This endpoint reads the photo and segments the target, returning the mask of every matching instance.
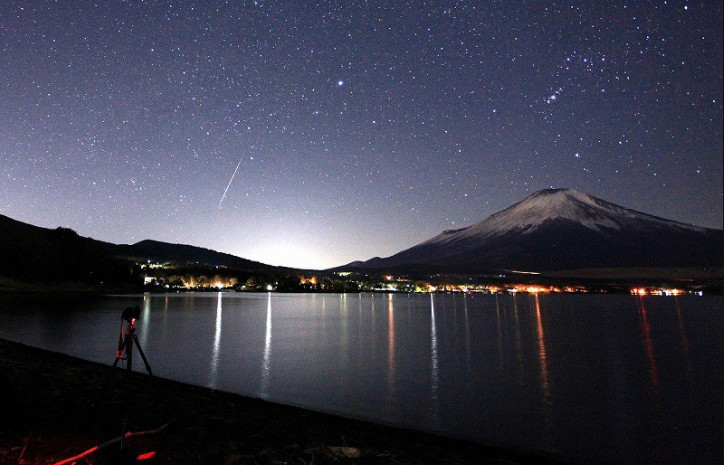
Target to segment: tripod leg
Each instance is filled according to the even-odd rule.
[[[146,357],[138,340],[136,335],[134,334],[133,339],[134,337],[135,343],[135,344],[138,350],[145,365],[147,371],[149,375],[153,377],[153,373],[152,372],[151,367]]]
[[[116,368],[120,360],[122,360],[122,354],[124,354],[127,349],[127,338],[119,338],[119,343],[115,359],[112,365],[112,368]],[[100,389],[97,395],[94,400],[91,404],[94,407],[98,406],[101,397],[108,391],[112,381],[110,375],[109,378],[103,385],[102,389]]]
[[[135,337],[133,327],[131,326],[125,340],[126,350],[126,357],[127,361],[126,372],[129,375],[132,371],[132,362],[133,344]],[[125,435],[128,430],[128,426],[130,413],[130,400],[128,395],[126,395],[124,403],[124,416],[122,426],[120,446],[121,453],[123,453],[125,446]],[[127,392],[129,384],[128,376],[124,376],[124,391]]]
[[[122,357],[118,356],[126,352],[128,343],[128,339],[126,336],[119,345],[117,353],[116,358],[112,366],[114,368],[118,365],[119,359],[120,361]]]

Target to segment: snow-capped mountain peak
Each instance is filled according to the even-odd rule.
[[[563,220],[571,223],[575,223],[597,232],[604,230],[620,230],[625,227],[634,227],[645,224],[688,229],[699,231],[704,229],[664,219],[625,208],[599,199],[574,189],[547,189],[536,192],[506,209],[494,214],[482,221],[466,228],[445,232],[431,239],[427,243],[456,240],[463,238],[477,237],[479,238],[500,236],[513,231],[528,234],[534,231],[546,222]]]
[[[563,219],[580,223],[591,229],[597,230],[601,227],[618,229],[619,225],[609,217],[614,209],[603,205],[594,198],[584,193],[571,189],[552,189],[537,192],[529,196],[522,201],[488,218],[485,222],[494,229],[504,232],[515,229],[533,230],[547,220],[556,219]]]
[[[439,270],[458,272],[481,272],[500,269],[559,270],[610,267],[684,267],[721,266],[723,231],[696,227],[650,215],[613,204],[573,189],[547,189],[532,194],[506,209],[492,215],[479,223],[461,229],[445,231],[430,239],[386,258],[378,258],[357,264],[357,268],[380,269],[385,268]]]

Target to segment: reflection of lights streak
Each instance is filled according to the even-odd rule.
[[[682,318],[680,304],[678,298],[675,297],[674,301],[678,322],[679,334],[681,341],[685,363],[687,375],[687,380],[692,383],[693,377],[693,370],[691,362],[689,342],[686,333],[683,320]]]
[[[350,323],[350,318],[348,304],[348,293],[341,293],[340,298],[341,333],[340,348],[341,355],[340,362],[340,368],[345,373],[347,373],[349,369],[349,364],[351,360],[351,356],[349,355],[350,347],[349,329]],[[350,377],[343,377],[343,387],[346,391],[350,385]]]
[[[349,344],[349,320],[347,299],[347,295],[348,294],[344,293],[340,295],[340,310],[342,318],[341,321],[342,328],[341,341],[342,347],[347,351]],[[347,361],[346,353],[342,360]]]
[[[211,388],[216,388],[218,365],[220,357],[220,344],[222,321],[222,294],[220,291],[218,295],[215,326],[215,333],[214,337],[212,359],[211,358],[210,378],[209,383]]]
[[[264,356],[262,370],[261,397],[266,398],[268,395],[268,389],[270,373],[271,351],[272,318],[271,301],[271,293],[268,293],[267,315],[266,322],[265,342],[264,351]]]
[[[525,360],[522,342],[520,322],[518,305],[517,304],[516,293],[512,293],[514,311],[515,329],[515,348],[518,373],[518,382],[521,387],[525,384],[523,364]]]
[[[647,317],[647,312],[643,301],[643,297],[637,295],[637,301],[641,318],[642,327],[644,339],[644,342],[649,371],[653,388],[655,394],[658,394],[658,369],[656,364],[654,348],[651,336],[649,323]]]
[[[144,294],[143,299],[143,307],[141,319],[143,323],[144,329],[141,335],[141,345],[143,349],[146,349],[146,345],[148,341],[148,335],[150,331],[150,322],[151,300],[150,295]]]
[[[375,303],[375,299],[376,295],[372,293],[370,297],[371,307],[371,322],[372,326],[371,328],[372,340],[371,342],[373,351],[376,350],[377,338],[377,327]]]
[[[388,371],[387,376],[390,393],[394,388],[395,366],[395,331],[394,314],[393,295],[388,293]]]
[[[467,301],[467,296],[465,295],[463,296],[464,308],[465,336],[466,356],[466,366],[469,373],[471,366],[471,355],[470,334],[469,319]]]
[[[438,404],[439,398],[438,394],[439,388],[439,366],[438,351],[436,327],[435,315],[434,298],[433,294],[430,295],[431,313],[431,396],[433,412],[432,411],[433,420],[438,421]]]
[[[549,406],[551,403],[551,398],[549,382],[549,374],[547,364],[547,354],[545,344],[544,332],[542,322],[541,311],[538,294],[534,294],[537,323],[537,331],[539,354],[543,392],[545,401]]]
[[[497,321],[497,328],[498,350],[498,356],[499,364],[502,366],[504,362],[503,355],[503,343],[502,324],[500,307],[499,302],[498,296],[496,293],[495,298],[496,311]]]
[[[680,305],[679,300],[675,298],[674,300],[678,323],[679,333],[681,339],[682,345],[683,350],[688,360],[689,350],[689,344],[682,318]]]

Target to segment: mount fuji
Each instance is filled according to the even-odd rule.
[[[353,262],[341,268],[366,270],[420,270],[454,272],[483,272],[501,269],[536,270],[544,271],[570,269],[614,267],[692,267],[721,266],[724,260],[724,231],[693,226],[653,216],[610,203],[573,189],[547,189],[535,193],[478,223],[465,228],[445,231],[430,239],[389,257]]]

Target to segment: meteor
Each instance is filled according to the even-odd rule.
[[[235,176],[236,175],[239,168],[243,159],[243,155],[239,161],[232,175],[228,184],[221,197],[217,208],[220,209],[222,203]]]

